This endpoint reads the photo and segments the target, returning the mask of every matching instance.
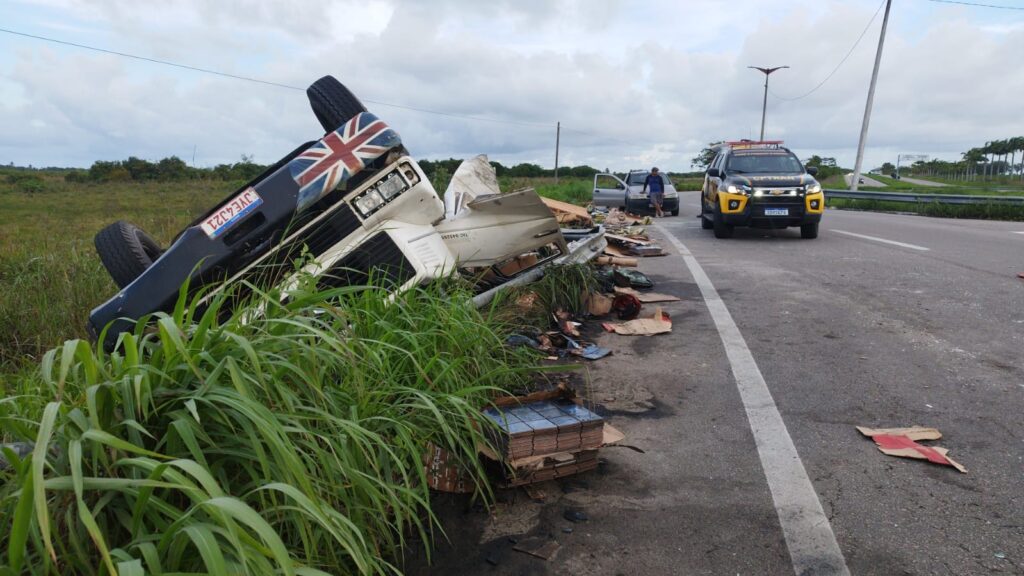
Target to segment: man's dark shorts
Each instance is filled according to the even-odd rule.
[[[650,192],[649,197],[650,203],[656,205],[662,205],[664,198],[664,193],[660,193]]]

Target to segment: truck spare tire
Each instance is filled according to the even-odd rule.
[[[308,87],[307,94],[311,107],[319,122],[327,133],[334,131],[366,109],[356,96],[332,76],[328,75],[321,78]]]
[[[104,266],[119,288],[124,288],[137,278],[162,254],[162,249],[157,242],[137,226],[124,221],[117,221],[100,230],[94,237],[94,245]]]

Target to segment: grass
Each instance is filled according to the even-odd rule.
[[[62,176],[43,173],[44,186],[40,191],[26,192],[0,178],[0,372],[16,371],[22,366],[35,364],[47,349],[69,338],[86,338],[85,324],[89,311],[115,293],[116,287],[102,266],[92,244],[93,234],[117,219],[125,219],[137,224],[166,245],[182,227],[237,187],[240,183],[201,181],[179,183],[113,184],[74,184],[64,182]]]
[[[394,560],[412,533],[427,547],[439,527],[431,513],[422,459],[428,444],[449,450],[479,484],[479,496],[489,496],[475,451],[489,436],[476,415],[498,389],[519,386],[533,367],[532,355],[503,348],[502,338],[454,284],[412,290],[389,299],[387,291],[377,287],[348,287],[325,292],[305,291],[303,282],[284,306],[277,294],[259,295],[263,314],[218,321],[219,297],[203,315],[181,300],[173,315],[160,315],[152,325],[125,336],[118,350],[109,355],[77,339],[45,354],[39,375],[26,375],[0,404],[0,432],[5,440],[34,441],[36,450],[22,460],[8,453],[14,468],[0,473],[0,547],[4,573],[73,574],[211,573],[296,574],[349,573],[384,574],[401,572]]]
[[[961,205],[950,205],[931,202],[912,203],[879,201],[874,200],[828,198],[828,206],[832,208],[870,211],[914,213],[935,217],[981,219],[1013,221],[1024,221],[1024,206],[989,204]]]

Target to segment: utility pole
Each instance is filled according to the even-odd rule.
[[[765,74],[764,95],[763,101],[760,137],[759,141],[764,141],[765,120],[766,108],[768,85],[768,81],[770,74],[781,69],[790,68],[787,66],[781,66],[772,68],[749,66],[747,68],[755,69]]]
[[[554,174],[555,180],[555,184],[558,184],[558,167],[559,157],[560,135],[560,120],[556,125],[556,140],[555,163]]]
[[[856,191],[857,189],[862,167],[864,151],[876,84],[877,80],[890,11],[892,0],[887,0],[879,40],[873,71],[868,93],[859,141],[857,154],[853,176],[850,185],[850,189]]]

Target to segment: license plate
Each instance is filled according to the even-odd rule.
[[[764,211],[765,216],[789,216],[788,208],[765,208]]]
[[[210,238],[216,238],[236,224],[262,204],[262,200],[254,188],[249,187],[226,203],[214,213],[201,223],[201,227]]]

